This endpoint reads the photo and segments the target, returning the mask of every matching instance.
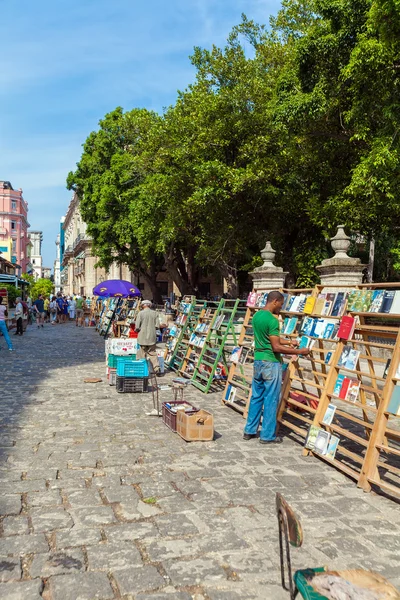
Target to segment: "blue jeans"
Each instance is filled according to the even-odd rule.
[[[9,349],[12,349],[12,344],[8,331],[7,326],[5,321],[1,320],[0,323],[0,331],[3,335],[7,344]]]
[[[252,384],[252,393],[247,420],[244,430],[245,434],[256,434],[262,414],[262,425],[260,435],[260,439],[265,440],[272,440],[276,437],[275,433],[277,420],[276,418],[282,383],[282,363],[257,360],[254,363],[254,372]]]

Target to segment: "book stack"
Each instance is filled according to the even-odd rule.
[[[315,425],[311,425],[309,429],[305,443],[305,448],[324,456],[325,456],[329,459],[334,459],[340,440],[340,438]]]
[[[360,381],[356,379],[347,377],[343,374],[339,374],[336,381],[333,393],[334,395],[343,400],[347,400],[353,402],[357,402],[360,386]]]
[[[349,295],[347,310],[350,312],[369,313],[392,314],[400,315],[400,290],[353,290]]]
[[[282,307],[282,311],[297,313],[303,313],[309,296],[308,294],[302,294],[294,295],[284,294],[285,300]]]

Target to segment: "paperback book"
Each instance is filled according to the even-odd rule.
[[[255,307],[257,302],[258,294],[255,292],[250,292],[248,296],[246,306],[249,307]]]
[[[329,425],[332,423],[336,409],[335,405],[330,403],[327,408],[324,416],[322,420],[322,423]]]
[[[332,434],[331,434],[329,442],[327,448],[325,456],[330,459],[333,460],[335,457],[336,453],[340,440],[340,438]]]
[[[390,310],[392,306],[394,300],[395,292],[394,290],[386,290],[384,294],[384,295],[381,307],[381,313],[390,313]]]
[[[314,425],[311,425],[308,432],[305,442],[305,448],[312,450],[314,450],[315,444],[316,439],[321,428],[318,427]]]
[[[339,359],[338,363],[338,367],[342,367],[351,370],[355,370],[357,365],[358,360],[361,352],[354,349],[350,346],[345,346]]]
[[[242,347],[235,347],[232,351],[231,353],[230,360],[231,363],[238,364],[242,351]]]
[[[320,429],[315,440],[314,447],[314,452],[323,455],[326,453],[330,437],[330,433],[322,429]]]
[[[345,308],[347,300],[347,294],[344,292],[338,292],[331,312],[331,316],[336,316],[340,317],[343,315]]]
[[[399,416],[400,416],[400,386],[396,385],[394,388],[388,405],[387,412],[394,415]]]
[[[385,291],[383,290],[375,290],[373,293],[372,302],[370,308],[370,312],[379,313],[380,313]]]
[[[343,316],[339,327],[338,334],[338,338],[347,340],[351,339],[354,333],[355,328],[356,324],[356,318],[349,316]]]

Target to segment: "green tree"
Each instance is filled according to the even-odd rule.
[[[30,292],[33,300],[37,299],[40,294],[42,294],[45,296],[49,296],[53,293],[54,289],[54,285],[49,279],[45,278],[40,278],[35,281],[31,288]]]

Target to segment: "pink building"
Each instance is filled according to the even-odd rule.
[[[0,246],[1,256],[14,264],[19,265],[20,269],[17,268],[17,273],[22,274],[31,270],[30,259],[30,242],[28,236],[28,230],[29,224],[27,219],[28,211],[28,204],[23,198],[22,193],[22,189],[14,190],[10,182],[6,181],[0,181]]]

